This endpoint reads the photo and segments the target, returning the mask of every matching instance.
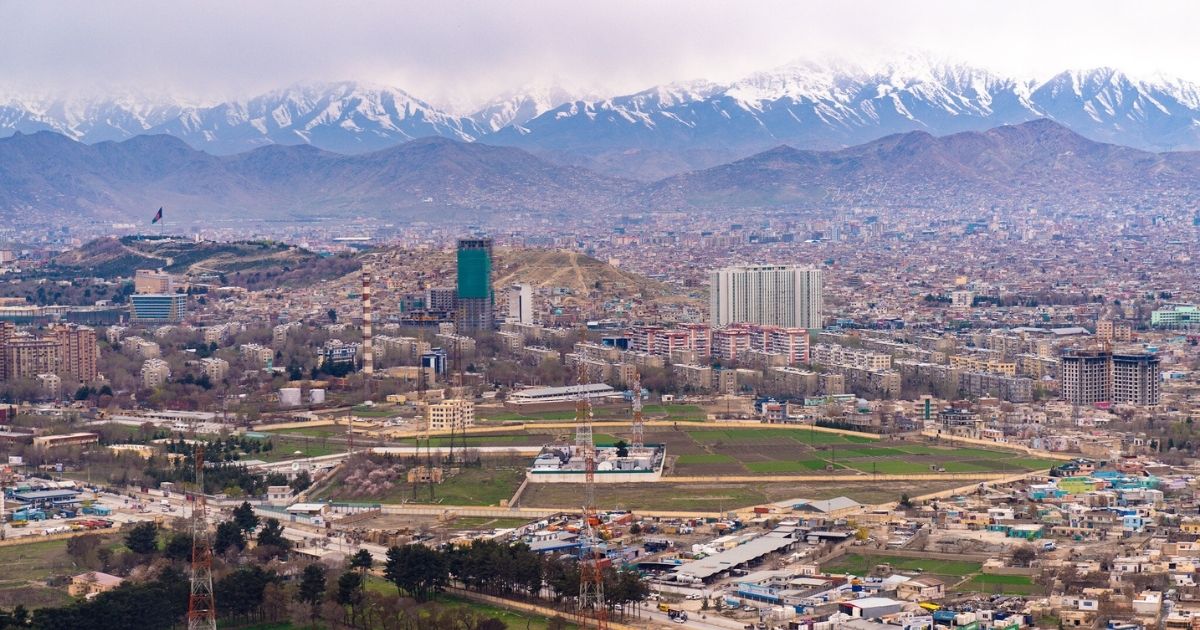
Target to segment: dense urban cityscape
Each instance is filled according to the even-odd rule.
[[[549,8],[520,0],[510,19],[453,6],[412,9],[401,20],[390,4],[355,0],[371,22],[304,1],[203,9],[186,2],[152,13],[123,0],[110,10],[70,2],[0,15],[0,629],[1200,630],[1200,78],[1156,45],[1194,47],[1189,8],[1154,6],[1122,21],[1027,5],[1023,10],[919,1],[840,9],[765,4],[616,4],[657,27],[650,34],[589,7]],[[1032,72],[990,70],[982,44],[946,44],[955,61],[894,52],[872,61],[875,39],[925,45],[924,23],[1045,58]],[[1039,44],[1025,15],[1048,10],[1080,33],[1061,33],[1079,57]],[[1108,54],[1155,71],[1152,79],[1110,68],[1060,70]],[[589,66],[611,37],[655,54]],[[1138,33],[1136,50],[1082,38],[1088,27]],[[765,51],[768,42],[810,39],[784,66]],[[568,46],[527,22],[543,9],[560,21]],[[129,40],[169,37],[159,68]],[[76,25],[100,49],[42,36]],[[847,59],[817,61],[815,40],[835,39]],[[390,85],[402,75],[438,97],[425,101]],[[516,74],[490,62],[524,54],[528,67]],[[293,53],[317,45],[342,67]],[[61,52],[89,81],[49,61]],[[364,80],[325,82],[332,67]],[[222,33],[227,43],[210,45],[198,33]]]

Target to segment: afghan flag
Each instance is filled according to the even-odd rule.
[[[163,219],[163,209],[164,208],[160,207],[157,212],[154,216],[152,220],[152,224],[156,223]]]

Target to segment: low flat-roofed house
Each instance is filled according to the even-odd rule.
[[[47,449],[57,447],[97,443],[99,440],[99,434],[90,432],[78,432],[66,434],[38,436],[33,438],[32,442],[35,447],[41,449]]]
[[[267,502],[276,505],[286,505],[290,500],[292,496],[292,487],[285,485],[276,486],[272,485],[267,487]]]
[[[63,507],[71,507],[79,504],[79,492],[69,489],[52,489],[48,490],[17,491],[11,496],[17,501],[38,508]]]
[[[930,576],[923,576],[907,580],[897,585],[897,598],[909,601],[928,601],[943,598],[945,594],[945,583],[940,579]]]
[[[124,582],[123,578],[102,572],[95,571],[73,576],[68,587],[68,593],[73,597],[81,597],[90,598],[118,587]]]
[[[813,513],[836,517],[855,512],[859,510],[863,507],[859,502],[844,496],[840,496],[831,499],[799,502],[793,505],[793,509],[798,512]]]
[[[858,618],[867,619],[874,619],[899,612],[904,609],[904,602],[882,597],[867,597],[838,603],[839,612]]]
[[[287,513],[293,517],[298,516],[308,518],[310,523],[319,524],[323,523],[325,515],[329,512],[330,506],[325,503],[296,503],[286,508]]]

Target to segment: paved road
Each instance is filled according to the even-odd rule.
[[[743,630],[746,623],[729,619],[716,614],[708,615],[705,620],[700,613],[689,613],[688,621],[682,624],[672,621],[668,615],[653,608],[645,615],[656,624],[664,627],[687,628],[693,628],[707,630]]]

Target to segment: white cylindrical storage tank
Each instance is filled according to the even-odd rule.
[[[301,392],[300,388],[281,388],[279,391],[279,401],[281,406],[299,406],[301,401]]]

